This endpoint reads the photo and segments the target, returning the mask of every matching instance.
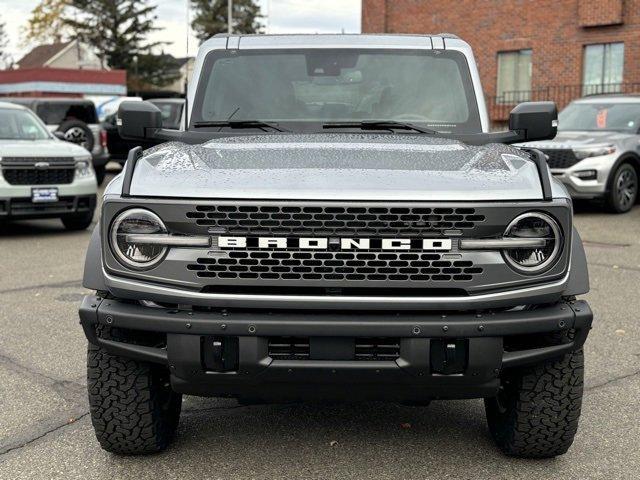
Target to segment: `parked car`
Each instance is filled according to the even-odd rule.
[[[87,368],[90,411],[96,435],[103,449],[122,454],[150,453],[167,448],[177,430],[183,394],[237,398],[242,402],[373,399],[426,404],[432,399],[484,398],[489,429],[497,445],[508,455],[540,458],[565,454],[576,434],[583,392],[583,348],[593,319],[588,303],[574,297],[589,290],[586,258],[578,232],[573,228],[571,200],[562,185],[551,176],[543,154],[507,144],[554,138],[558,112],[552,102],[524,103],[510,112],[511,131],[491,133],[477,68],[470,46],[455,36],[330,35],[216,36],[200,46],[190,97],[188,130],[164,130],[162,111],[151,102],[122,102],[117,118],[121,137],[138,141],[174,141],[146,150],[132,149],[124,170],[105,190],[100,222],[88,247],[83,285],[96,293],[86,296],[79,313],[89,343]]]
[[[110,160],[107,147],[106,132],[102,129],[97,117],[95,105],[89,100],[71,98],[25,97],[15,97],[13,98],[2,98],[2,100],[26,106],[36,113],[45,124],[50,131],[61,132],[66,140],[79,145],[91,152],[93,165],[98,185],[103,183],[106,170],[106,163]]]
[[[117,113],[106,116],[103,126],[106,133],[107,144],[111,159],[122,164],[124,163],[130,150],[136,146],[140,146],[145,149],[158,144],[158,141],[145,141],[139,140],[135,142],[124,140],[119,135],[116,122]],[[162,98],[147,100],[155,105],[161,110],[163,128],[177,130],[181,128],[181,122],[185,101],[183,98]]]
[[[85,229],[91,224],[96,204],[97,186],[90,153],[83,147],[60,139],[61,133],[52,134],[38,117],[28,108],[11,103],[0,102],[0,222],[15,220],[39,218],[60,218],[65,227],[70,230]]]
[[[582,199],[603,199],[610,210],[616,213],[628,212],[638,200],[638,183],[640,176],[640,95],[598,95],[582,98],[571,103],[559,114],[558,127],[559,132],[554,140],[530,143],[526,146],[541,150],[547,155],[549,166],[553,175],[564,183],[573,198]]]

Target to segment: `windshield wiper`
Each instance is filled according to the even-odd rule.
[[[228,127],[234,129],[244,129],[255,128],[267,131],[268,128],[280,132],[289,132],[289,131],[280,127],[276,124],[259,120],[224,120],[222,121],[204,121],[196,122],[192,125],[196,128],[217,127]]]
[[[388,130],[392,131],[397,130],[409,130],[432,135],[438,135],[441,133],[434,130],[420,127],[410,123],[394,121],[386,121],[364,120],[366,121],[342,122],[326,123],[322,125],[324,129],[358,128],[365,130]]]

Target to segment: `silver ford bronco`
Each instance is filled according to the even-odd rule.
[[[542,152],[510,144],[554,138],[557,125],[557,108],[550,102],[520,104],[510,113],[510,131],[491,133],[475,60],[468,44],[454,36],[298,35],[290,36],[216,36],[200,46],[180,131],[163,129],[161,111],[149,102],[123,102],[118,112],[119,135],[129,140],[166,142],[146,150],[131,149],[124,170],[105,190],[101,219],[86,254],[84,285],[96,293],[85,298],[79,311],[88,341],[88,387],[92,421],[102,448],[122,454],[153,453],[168,446],[177,429],[183,394],[235,398],[242,403],[315,400],[383,400],[422,405],[433,399],[484,398],[489,430],[503,453],[524,457],[550,457],[566,453],[576,433],[583,391],[583,347],[593,319],[588,304],[575,298],[589,289],[585,255],[579,235],[572,225],[572,204],[566,188],[551,175]]]

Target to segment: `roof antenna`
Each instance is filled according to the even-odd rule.
[[[184,111],[185,119],[184,123],[185,127],[185,133],[188,129],[188,94],[189,72],[189,43],[190,23],[189,25],[190,17],[190,0],[185,0],[186,6],[186,44],[185,79],[184,90],[185,98]]]

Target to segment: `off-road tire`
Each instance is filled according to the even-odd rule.
[[[149,454],[164,450],[173,440],[180,416],[182,397],[170,389],[168,370],[162,366],[111,355],[100,347],[89,344],[87,364],[87,383],[91,418],[97,439],[104,450],[118,454]],[[99,333],[100,337],[114,338],[122,335],[115,329],[106,329]]]
[[[85,213],[67,215],[61,218],[62,223],[67,230],[72,231],[84,230],[88,228],[92,223],[94,215],[94,211],[93,209]]]
[[[566,453],[573,442],[577,430],[583,396],[584,356],[581,349],[555,360],[531,367],[514,370],[504,375],[501,390],[497,397],[484,400],[489,429],[494,440],[498,446],[506,455],[524,458],[551,458]]]
[[[634,167],[628,163],[622,163],[614,172],[610,180],[608,191],[605,198],[607,210],[613,213],[625,213],[631,210],[637,201],[638,193],[638,175]]]

